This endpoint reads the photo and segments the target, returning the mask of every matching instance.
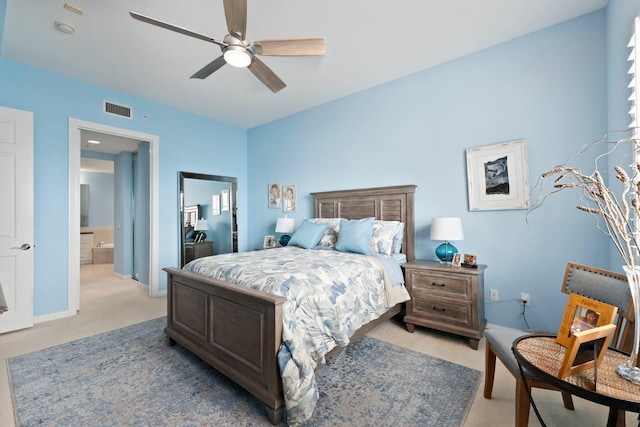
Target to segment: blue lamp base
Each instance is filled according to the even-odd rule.
[[[279,241],[281,246],[283,246],[283,247],[288,245],[289,241],[291,238],[291,236],[287,234],[283,234],[280,239]]]
[[[441,263],[451,263],[453,256],[459,251],[449,242],[446,241],[437,247],[435,252],[437,257]]]

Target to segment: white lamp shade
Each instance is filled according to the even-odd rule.
[[[443,217],[441,218],[433,218],[431,226],[430,240],[449,241],[455,241],[464,239],[463,231],[460,217]]]
[[[275,232],[277,233],[281,233],[288,234],[293,233],[295,229],[295,219],[293,218],[288,218],[284,217],[286,218],[278,218],[277,220]]]
[[[200,231],[209,230],[208,221],[208,220],[203,219],[199,219],[198,221],[197,219],[194,229],[196,231]]]

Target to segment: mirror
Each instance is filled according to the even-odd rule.
[[[179,213],[180,245],[180,267],[195,259],[205,256],[234,252],[238,252],[237,227],[237,178],[231,177],[184,172],[179,172]]]
[[[80,227],[89,227],[89,184],[81,184],[80,187]]]

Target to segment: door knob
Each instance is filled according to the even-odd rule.
[[[32,247],[28,244],[24,243],[19,247],[13,247],[10,249],[14,249],[25,250],[25,251],[30,249]]]

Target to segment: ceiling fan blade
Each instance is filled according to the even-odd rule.
[[[325,38],[320,37],[318,38],[288,39],[274,40],[263,40],[254,42],[254,49],[256,54],[267,56],[321,56],[325,54],[326,50]]]
[[[182,34],[219,45],[221,47],[225,47],[228,45],[223,42],[215,39],[208,36],[197,33],[182,27],[177,26],[139,13],[134,11],[130,11],[129,13],[131,17],[137,20],[147,23]]]
[[[222,55],[213,61],[208,64],[190,77],[193,78],[204,79],[220,68],[227,63]]]
[[[224,0],[224,9],[229,33],[235,33],[240,35],[243,40],[246,38],[247,7],[247,0]]]
[[[248,67],[251,72],[265,85],[274,93],[276,93],[286,87],[286,84],[268,67],[262,61],[255,57],[253,57],[252,63]]]

